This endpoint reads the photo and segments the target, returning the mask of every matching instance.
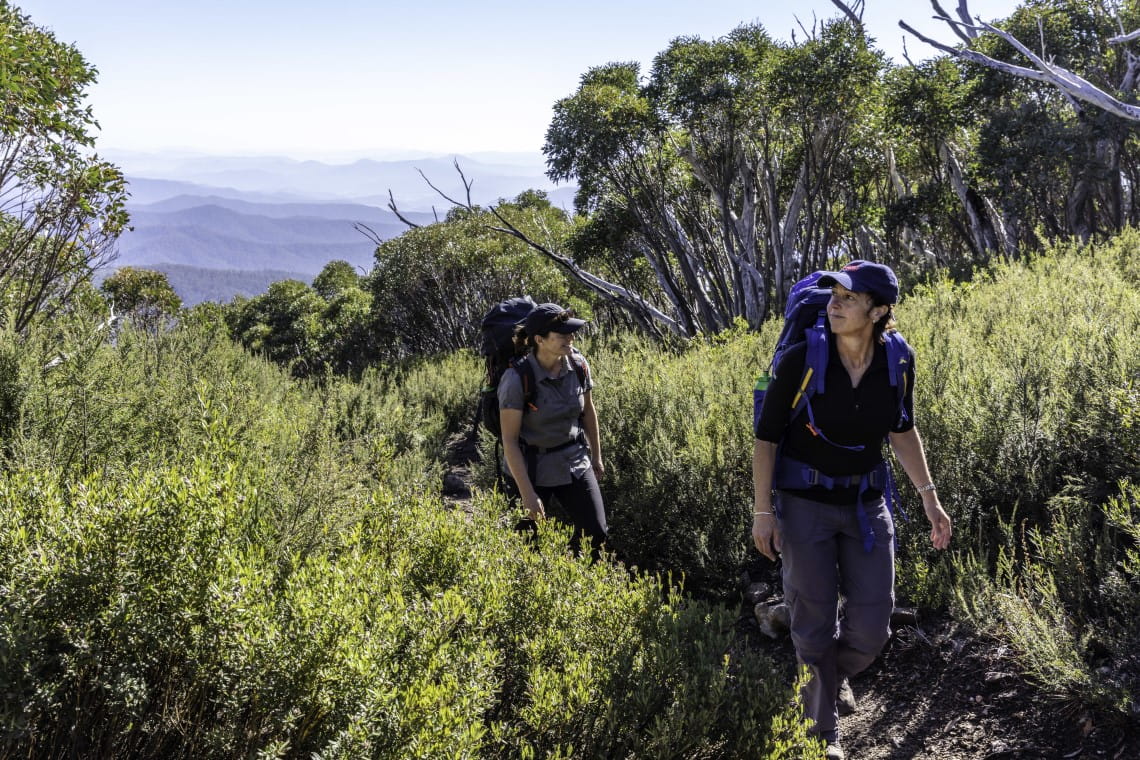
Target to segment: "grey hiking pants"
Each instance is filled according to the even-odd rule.
[[[883,499],[864,505],[875,536],[873,549],[866,553],[854,505],[828,505],[778,491],[777,500],[782,541],[783,587],[790,614],[792,639],[799,660],[810,668],[811,678],[802,691],[806,717],[814,722],[811,732],[831,741],[838,738],[836,699],[839,681],[862,671],[876,658],[890,636],[890,617],[894,604],[894,523]],[[839,619],[839,594],[845,598],[843,619]]]

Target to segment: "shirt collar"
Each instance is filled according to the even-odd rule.
[[[527,360],[531,363],[535,374],[536,382],[540,382],[546,379],[557,380],[564,376],[567,372],[571,370],[569,359],[568,357],[561,357],[562,372],[556,377],[548,372],[537,360],[536,353],[532,352],[527,356]]]

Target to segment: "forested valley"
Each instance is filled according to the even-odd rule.
[[[888,658],[953,662],[980,642],[1000,653],[999,674],[976,673],[968,706],[940,680],[912,687],[975,718],[982,733],[965,746],[959,718],[908,730],[901,715],[864,716],[856,757],[1130,757],[1140,750],[1140,174],[1140,124],[1125,106],[1135,101],[1140,3],[1031,0],[993,28],[948,25],[961,53],[895,66],[867,39],[854,3],[790,43],[745,24],[713,40],[678,37],[643,72],[636,64],[599,62],[554,108],[545,148],[550,176],[579,183],[574,213],[555,208],[539,190],[482,207],[455,197],[445,218],[378,243],[371,272],[333,261],[310,283],[282,279],[257,296],[185,308],[161,272],[124,268],[94,284],[128,222],[123,174],[98,157],[87,93],[95,67],[2,0],[0,158],[0,758],[819,758],[797,705],[795,658],[760,635],[745,598],[751,574],[771,572],[751,546],[751,387],[773,350],[789,287],[805,274],[863,257],[892,265],[903,282],[898,324],[917,354],[916,414],[940,496],[955,522],[950,552],[931,550],[917,495],[904,483],[897,560],[899,606],[918,611]],[[532,545],[512,530],[518,512],[496,488],[494,440],[473,425],[484,364],[476,352],[480,318],[496,301],[521,294],[569,305],[591,321],[580,347],[590,359],[607,460],[608,556],[595,564],[566,552],[568,529],[549,519]],[[466,499],[445,498],[442,486],[460,440],[474,446]],[[1027,686],[1033,703],[1005,708],[1004,723],[982,709],[1006,677]],[[1042,67],[1083,89],[1084,100],[1034,72]],[[1044,55],[1028,62],[1010,38]]]

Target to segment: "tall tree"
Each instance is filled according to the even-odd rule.
[[[886,127],[892,141],[887,168],[891,191],[884,220],[884,233],[891,244],[906,253],[914,266],[942,267],[965,276],[997,252],[1016,253],[1017,241],[1010,236],[1001,207],[991,199],[991,187],[978,172],[978,136],[983,117],[975,96],[976,73],[944,57],[914,65],[895,68],[885,76]]]
[[[570,224],[564,213],[553,207],[542,192],[526,191],[512,202],[501,202],[494,212],[464,204],[451,210],[444,221],[410,230],[377,246],[375,265],[367,279],[371,295],[372,334],[377,358],[388,360],[475,346],[480,320],[492,304],[510,296],[530,295],[537,299],[566,302],[571,294],[565,280],[545,258],[518,240],[492,229],[507,222],[522,234],[538,238],[565,238]]]
[[[176,315],[182,306],[182,301],[170,284],[165,274],[159,271],[128,267],[122,267],[102,282],[100,289],[110,302],[114,313],[131,318],[144,328],[153,331],[170,318]]]
[[[272,283],[266,293],[247,300],[236,300],[227,310],[226,318],[232,335],[247,348],[277,363],[289,366],[295,375],[303,376],[315,371],[314,358],[320,355],[321,317],[329,304],[308,285],[298,280],[288,279]]]
[[[1140,178],[1136,133],[1140,109],[1129,103],[1135,100],[1140,60],[1129,48],[1140,33],[1118,34],[1140,24],[1140,6],[1133,2],[1091,3],[1080,0],[1030,0],[1001,23],[991,24],[970,18],[967,2],[960,0],[956,20],[934,6],[964,44],[955,48],[915,34],[960,61],[963,69],[976,72],[975,105],[984,112],[978,142],[978,171],[1003,198],[1002,211],[1012,241],[1032,240],[1038,229],[1050,236],[1076,236],[1086,241],[1094,235],[1112,233],[1140,220],[1140,200],[1131,189]],[[1031,39],[1036,51],[1022,41]]]
[[[84,104],[85,89],[95,81],[96,72],[73,46],[61,43],[4,0],[0,0],[0,152],[0,302],[0,319],[10,319],[14,328],[22,331],[38,313],[50,313],[61,307],[79,284],[89,278],[92,270],[112,257],[114,241],[127,224],[125,181],[119,169],[95,156],[93,131],[97,126],[90,107]]]
[[[655,275],[660,306],[685,334],[723,329],[738,317],[757,327],[805,269],[825,263],[840,250],[868,244],[861,198],[851,182],[874,139],[862,125],[872,112],[882,57],[869,49],[857,24],[846,20],[826,23],[801,44],[775,44],[759,26],[747,25],[714,42],[681,37],[656,57],[648,83],[642,85],[636,64],[613,64],[588,71],[575,94],[557,103],[545,147],[552,180],[578,179],[580,210],[609,209],[609,219],[624,221],[624,250],[637,249]]]

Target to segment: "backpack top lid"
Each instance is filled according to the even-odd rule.
[[[789,291],[785,309],[785,319],[789,319],[805,305],[815,306],[822,296],[825,301],[830,295],[830,287],[822,287],[817,283],[828,272],[818,270],[796,282]]]
[[[479,353],[484,356],[510,355],[514,352],[513,339],[515,328],[524,322],[526,318],[535,307],[535,302],[528,295],[508,299],[500,302],[490,309],[481,321],[482,344]]]
[[[775,368],[784,354],[791,346],[804,341],[807,337],[807,331],[819,326],[825,332],[827,328],[825,320],[821,321],[821,316],[826,310],[827,303],[831,295],[830,289],[817,286],[818,281],[826,272],[816,271],[800,280],[790,289],[785,309],[785,322],[777,341],[770,369]]]

